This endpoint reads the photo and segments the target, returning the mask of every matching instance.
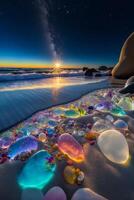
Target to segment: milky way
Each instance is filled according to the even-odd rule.
[[[38,6],[41,19],[42,24],[44,31],[44,35],[47,41],[49,50],[51,54],[53,60],[56,61],[60,59],[60,56],[56,45],[55,38],[54,27],[53,29],[52,22],[51,24],[49,20],[50,14],[50,10],[52,7],[52,2],[51,0],[45,1],[47,0],[36,0],[36,2]]]

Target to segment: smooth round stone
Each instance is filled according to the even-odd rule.
[[[34,189],[30,188],[32,189],[27,189],[23,190],[21,196],[21,200],[43,200],[43,195],[41,191],[42,190]]]
[[[57,186],[56,186],[52,188],[45,194],[45,195],[43,199],[44,200],[67,200],[66,195],[62,188],[61,188]]]
[[[76,118],[80,117],[80,113],[74,110],[70,110],[72,109],[65,111],[65,116],[68,118]]]
[[[93,132],[100,133],[106,130],[113,128],[113,127],[112,123],[108,120],[107,120],[100,119],[96,121],[93,125],[91,131]]]
[[[129,157],[129,148],[126,139],[123,134],[116,130],[106,130],[108,131],[104,131],[99,137],[98,136],[97,143],[101,151],[105,156],[106,158],[115,163],[122,164],[123,164],[128,161]]]
[[[76,182],[77,176],[75,167],[71,166],[66,166],[64,170],[64,177],[65,181],[69,184],[75,184]]]
[[[118,104],[118,106],[124,109],[125,110],[131,110],[129,111],[133,110],[133,104],[131,98],[127,97],[122,97],[124,98],[121,98]]]
[[[116,116],[122,116],[126,115],[126,113],[122,108],[118,107],[114,107],[113,109],[112,107],[111,113]]]
[[[39,141],[44,142],[46,142],[47,138],[46,134],[44,133],[40,133],[38,137]]]
[[[18,180],[19,185],[23,188],[34,188],[41,189],[46,185],[47,185],[50,180],[51,180],[54,175],[55,170],[56,168],[56,164],[51,162],[51,160],[52,156],[46,151],[44,150],[42,150],[38,152],[31,157],[24,166],[22,170],[19,175]]]
[[[2,149],[10,148],[8,147],[11,145],[13,141],[11,138],[7,137],[3,137],[2,139],[1,137],[1,145],[0,145]]]
[[[106,101],[102,102],[98,104],[95,106],[96,110],[109,110],[111,107],[112,106],[110,102]]]
[[[73,136],[67,133],[66,133],[64,134],[63,134],[59,137],[58,142],[58,146],[61,152],[66,155],[72,160],[76,162],[82,162],[84,159],[84,152],[82,147]]]
[[[117,120],[114,122],[114,126],[119,129],[122,129],[127,130],[128,129],[128,125],[124,120],[118,119],[120,120]]]
[[[108,120],[111,122],[114,122],[114,118],[110,115],[107,115],[106,118]]]
[[[49,120],[48,123],[49,126],[52,127],[56,127],[57,125],[57,121],[53,120]]]
[[[63,108],[57,108],[53,110],[53,113],[57,116],[59,116],[64,115],[65,111],[65,109]]]
[[[19,130],[22,134],[23,132],[23,136],[28,136],[33,132],[37,131],[36,127],[35,127],[32,125],[25,125]]]
[[[88,188],[81,188],[83,189],[78,189],[74,194],[71,200],[108,200],[106,198],[96,193],[90,189]]]
[[[30,136],[25,136],[27,137],[24,137],[18,140],[10,146],[8,150],[8,154],[11,159],[15,159],[14,158],[22,153],[28,153],[26,152],[36,151],[38,148],[38,143],[36,139],[34,137]]]
[[[52,128],[48,128],[46,129],[48,137],[51,137],[55,135],[56,134],[54,129]]]

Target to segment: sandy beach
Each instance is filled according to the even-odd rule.
[[[134,186],[134,176],[133,172],[134,168],[134,163],[133,159],[134,155],[133,134],[134,130],[133,125],[134,121],[132,117],[126,116],[118,117],[113,115],[114,121],[120,118],[127,122],[131,133],[126,139],[128,144],[131,157],[130,162],[126,165],[121,165],[113,163],[104,157],[99,148],[97,144],[92,146],[87,143],[84,144],[85,160],[81,164],[73,162],[73,166],[77,167],[84,171],[85,177],[84,183],[80,186],[76,184],[72,185],[66,183],[63,178],[63,172],[66,165],[66,161],[62,160],[57,162],[57,166],[54,177],[45,187],[42,191],[45,194],[48,190],[54,186],[60,186],[65,192],[67,196],[68,200],[70,200],[75,191],[79,188],[87,187],[88,188],[110,200],[134,200],[133,184]],[[1,110],[0,125],[1,131],[10,127],[21,121],[22,121],[38,111],[46,109],[55,106],[65,104],[69,102],[72,102],[77,99],[88,93],[92,92],[96,90],[113,87],[119,87],[123,86],[123,81],[122,83],[115,80],[110,81],[104,81],[100,83],[93,84],[89,84],[74,86],[65,87],[54,91],[50,89],[27,90],[13,91],[4,91],[0,93],[2,101],[0,102]],[[25,162],[17,161],[8,161],[1,165],[0,166],[0,199],[13,200],[17,200],[21,199],[22,190],[17,183],[18,175],[24,166]],[[93,117],[99,117],[104,120],[108,114],[108,112],[104,113],[96,113],[93,115],[89,115],[89,119]],[[55,95],[53,98],[53,93]]]

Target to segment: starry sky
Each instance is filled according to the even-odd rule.
[[[133,1],[109,0],[0,0],[0,63],[6,63],[15,65],[17,63],[36,63],[38,64],[55,62],[56,60],[60,60],[65,64],[90,64],[101,65],[99,64],[113,65],[117,62],[122,45],[127,37],[134,31],[134,22]]]

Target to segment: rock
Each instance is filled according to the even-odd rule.
[[[114,126],[118,129],[120,129],[127,130],[128,128],[128,124],[123,120],[119,119],[114,122]]]
[[[112,71],[112,76],[117,78],[124,79],[128,78],[134,75],[134,31],[128,38],[124,44],[122,48],[120,56],[119,61],[116,65]]]
[[[91,131],[93,132],[100,133],[104,131],[112,128],[113,126],[113,125],[109,120],[105,120],[102,119],[98,120],[97,120],[92,127]]]
[[[23,153],[31,152],[32,151],[36,151],[38,148],[38,143],[36,139],[34,137],[30,136],[25,136],[18,140],[9,147],[8,154],[11,159],[13,159],[17,156]]]
[[[45,194],[45,195],[43,200],[67,200],[66,195],[62,188],[61,188],[57,186],[56,186],[52,188]]]
[[[47,151],[43,150],[41,150],[32,156],[27,162],[22,169],[22,170],[19,175],[18,180],[19,185],[23,188],[34,188],[41,189],[51,180],[54,175],[55,167],[56,169],[56,164],[51,162],[50,162],[52,157]]]
[[[127,94],[128,93],[133,94],[134,92],[134,76],[130,77],[126,82],[125,87],[120,90],[119,92],[122,94]]]
[[[122,164],[126,163],[128,161],[129,157],[129,148],[126,139],[123,134],[116,130],[106,130],[108,131],[104,131],[99,137],[98,136],[97,143],[100,149],[105,156],[106,158],[115,163]]]
[[[26,189],[22,191],[21,200],[43,200],[43,195],[41,191],[40,190],[31,188],[32,189]]]
[[[129,97],[122,97],[118,103],[117,105],[123,109],[129,111],[133,110],[133,102],[131,98]]]
[[[80,162],[84,161],[84,152],[82,147],[73,136],[67,133],[66,133],[64,134],[63,134],[59,137],[58,142],[58,146],[61,152],[66,155],[72,160],[76,162]]]
[[[107,199],[91,190],[92,189],[86,188],[81,188],[83,189],[78,189],[74,194],[71,200],[107,200]]]
[[[126,82],[125,86],[127,86],[133,84],[134,84],[134,76],[131,76]]]
[[[69,184],[75,184],[76,182],[77,176],[75,167],[71,166],[66,166],[64,170],[64,173],[63,173],[65,181]]]

